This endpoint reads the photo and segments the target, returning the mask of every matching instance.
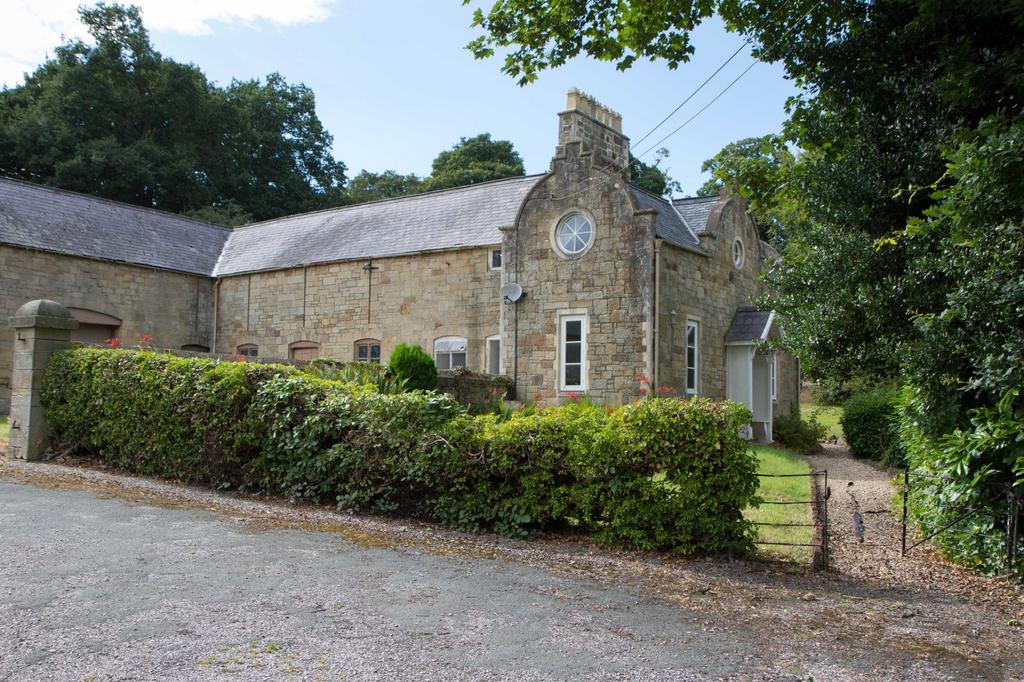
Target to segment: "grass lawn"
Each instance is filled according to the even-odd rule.
[[[835,406],[819,405],[812,402],[802,402],[800,406],[801,412],[801,416],[805,419],[809,419],[813,414],[819,423],[823,424],[827,429],[827,436],[839,439],[843,439],[843,433],[839,421],[842,414],[842,406]]]
[[[782,448],[759,445],[752,446],[759,459],[759,474],[782,474],[809,473],[810,467],[805,457]],[[808,501],[812,498],[811,477],[764,478],[760,477],[760,496],[766,500]],[[811,506],[807,504],[773,505],[765,504],[758,508],[745,510],[744,517],[757,522],[780,523],[811,523]],[[759,539],[763,541],[778,542],[810,543],[812,538],[812,527],[785,527],[763,526],[759,528]],[[758,548],[767,556],[809,562],[812,556],[812,548],[765,545]]]

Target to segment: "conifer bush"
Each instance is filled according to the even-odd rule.
[[[405,382],[406,388],[410,390],[435,390],[437,386],[437,370],[433,358],[418,345],[399,343],[390,355],[389,368],[394,375]]]
[[[148,352],[88,348],[59,351],[52,356],[44,384],[44,407],[60,441],[129,471],[197,483],[435,520],[459,529],[522,536],[541,530],[575,528],[602,544],[681,553],[750,551],[754,528],[742,516],[743,509],[756,502],[756,460],[738,433],[751,417],[744,405],[700,399],[654,398],[612,410],[586,402],[499,415],[470,415],[451,396],[427,390],[385,394],[374,384],[327,380],[289,366],[175,357]]]

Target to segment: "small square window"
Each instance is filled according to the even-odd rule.
[[[365,362],[379,364],[381,356],[381,348],[379,340],[366,339],[356,342],[355,350],[355,359],[359,362]]]
[[[489,262],[489,269],[494,270],[502,270],[502,253],[500,249],[496,250],[492,250],[490,253]]]

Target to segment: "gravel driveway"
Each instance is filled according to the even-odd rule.
[[[1021,628],[1007,625],[1024,607],[1017,586],[984,580],[994,598],[986,604],[940,586],[813,572],[800,568],[721,560],[681,560],[663,556],[607,552],[562,537],[520,541],[455,533],[434,526],[264,502],[76,467],[8,462],[0,465],[0,680],[267,679],[681,679],[1015,679],[1024,677]]]

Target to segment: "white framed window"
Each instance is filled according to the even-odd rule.
[[[499,335],[487,337],[485,350],[486,364],[485,364],[487,373],[494,375],[499,375],[503,373],[503,369],[501,353],[501,340]]]
[[[467,340],[462,337],[443,337],[438,339],[434,343],[434,354],[435,364],[438,369],[445,370],[455,369],[461,367],[466,367],[467,363],[467,356],[466,352],[467,344]]]
[[[558,224],[555,230],[555,241],[558,248],[563,254],[570,257],[579,256],[589,249],[594,240],[594,228],[589,218],[581,213],[571,213],[562,219]]]
[[[561,391],[586,391],[586,384],[587,367],[586,360],[587,350],[586,346],[587,320],[586,315],[564,315],[559,318],[560,368],[559,387]]]
[[[488,264],[490,270],[502,270],[502,252],[500,249],[490,250]]]
[[[770,386],[771,400],[776,401],[777,399],[777,385],[776,381],[777,363],[777,353],[773,352],[770,359]]]
[[[696,395],[699,391],[699,323],[694,320],[687,320],[686,347],[686,393],[690,395]]]
[[[742,241],[738,238],[733,242],[732,249],[732,257],[735,268],[742,268],[744,261],[744,247]]]

